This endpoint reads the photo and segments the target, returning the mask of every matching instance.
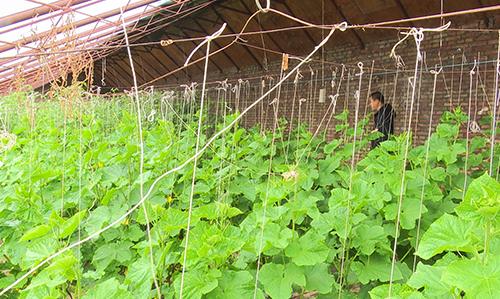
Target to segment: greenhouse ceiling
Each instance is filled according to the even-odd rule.
[[[155,25],[150,22],[138,22],[160,14],[164,20],[174,17],[180,17],[184,14],[194,9],[192,3],[201,1],[179,0],[175,1],[169,0],[62,0],[55,1],[43,0],[20,0],[3,7],[0,17],[0,89],[4,90],[13,84],[16,79],[22,78],[22,83],[37,87],[65,74],[69,71],[61,62],[83,53],[87,54],[89,59],[97,59],[113,49],[124,43],[123,36],[123,24],[130,32],[132,38],[136,38],[146,34]]]

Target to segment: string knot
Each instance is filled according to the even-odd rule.
[[[167,39],[169,40],[161,40],[160,43],[161,46],[164,47],[168,46],[174,43],[175,42],[171,39]]]

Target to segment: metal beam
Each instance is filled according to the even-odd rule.
[[[54,8],[46,5],[40,5],[40,6],[22,11],[2,17],[0,19],[0,27],[4,27],[13,24],[25,21],[34,18],[38,16],[42,16],[54,11]],[[67,5],[75,5],[86,2],[91,0],[60,0],[50,3],[55,6],[63,7]],[[4,5],[8,5],[6,2]]]
[[[14,43],[21,46],[37,41],[50,36],[54,34],[58,34],[65,31],[65,27],[61,26],[54,29],[49,30],[39,33],[33,35],[22,39],[16,40]],[[95,19],[96,17],[105,19],[113,16],[121,14],[120,7],[101,14],[91,17],[80,20],[72,24],[72,28],[77,28],[96,22]],[[130,4],[126,11],[142,7],[157,1],[158,0],[144,0],[136,2]],[[9,45],[0,46],[0,52],[2,52],[16,48],[15,46]]]

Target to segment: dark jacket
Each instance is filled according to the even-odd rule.
[[[372,149],[378,146],[382,142],[387,140],[389,136],[394,133],[394,124],[395,112],[390,104],[384,104],[374,115],[374,128],[384,135],[379,138],[371,141]]]

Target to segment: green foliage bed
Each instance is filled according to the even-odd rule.
[[[325,141],[322,133],[314,138],[304,126],[287,135],[287,124],[281,124],[274,136],[257,128],[236,127],[214,142],[198,163],[184,290],[184,298],[336,298],[386,298],[388,294],[406,135],[397,136],[366,155],[370,135],[362,132],[365,119],[358,130],[356,148],[362,157],[351,173],[354,131],[347,124],[347,111],[334,117],[339,139]],[[139,153],[135,115],[128,99],[93,100],[78,104],[64,114],[58,101],[36,102],[34,127],[30,125],[31,116],[11,98],[4,98],[2,105],[9,132],[18,136],[14,147],[0,154],[0,289],[4,288],[46,257],[110,223],[139,201]],[[466,143],[458,134],[467,118],[458,110],[443,115],[441,122],[426,144],[410,148],[405,174],[398,241],[391,294],[395,298],[500,298],[500,183],[486,174],[489,164],[489,141],[486,134],[473,137],[469,144],[467,190],[463,190]],[[144,213],[139,209],[122,223],[83,245],[58,257],[8,293],[6,298],[155,298]],[[156,275],[164,298],[178,298],[193,164],[161,180],[146,203],[150,222]],[[182,121],[174,117],[144,120],[145,160],[144,182],[146,190],[156,177],[182,163],[194,153],[197,118],[191,114]],[[235,117],[230,115],[215,124],[207,125],[203,131],[210,134]],[[256,284],[257,258],[261,255],[260,273]],[[425,160],[427,143],[431,145],[427,165]],[[494,164],[498,165],[498,144]],[[341,268],[343,283],[339,285]],[[417,235],[421,241],[416,249]],[[202,144],[208,139],[203,134]]]

